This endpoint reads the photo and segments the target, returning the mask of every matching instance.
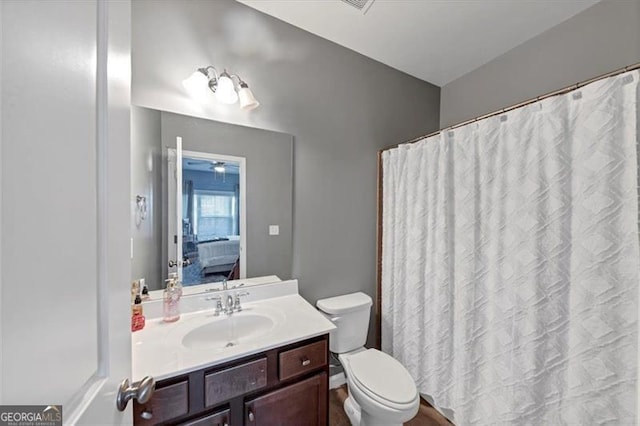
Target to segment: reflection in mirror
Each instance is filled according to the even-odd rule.
[[[162,289],[170,272],[178,272],[184,286],[191,293],[210,288],[212,282],[228,279],[274,276],[282,280],[291,279],[292,257],[292,207],[293,137],[287,134],[229,124],[140,107],[132,106],[131,127],[131,182],[132,280],[142,280],[150,291]]]
[[[241,194],[244,195],[244,158],[197,152],[183,152],[182,165],[182,254],[183,259],[182,284],[186,286],[237,279],[245,276],[245,262],[241,261],[241,235],[244,235],[244,206],[241,202]]]

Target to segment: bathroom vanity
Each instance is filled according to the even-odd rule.
[[[328,421],[329,332],[334,329],[333,324],[301,297],[297,293],[297,281],[293,280],[249,288],[251,299],[242,302],[242,309],[230,315],[216,314],[209,299],[211,294],[189,296],[185,302],[187,310],[178,322],[170,324],[164,323],[158,318],[149,320],[145,329],[132,334],[134,378],[138,379],[148,375],[156,378],[156,389],[150,400],[144,404],[134,403],[134,425],[278,425],[326,425]],[[234,296],[235,292],[231,290],[219,293],[225,297]]]
[[[328,390],[328,335],[276,348],[237,360],[200,369],[193,372],[159,381],[154,394],[147,404],[134,403],[134,425],[174,424],[189,425],[274,425],[278,424],[295,425],[327,425],[328,411],[327,398]]]

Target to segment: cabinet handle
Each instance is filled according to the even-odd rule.
[[[250,422],[253,422],[255,419],[254,413],[250,410],[249,409],[248,418]]]
[[[302,366],[306,366],[310,365],[311,361],[306,357],[303,357],[301,361],[302,361]]]
[[[148,420],[152,419],[153,415],[151,411],[152,410],[143,410],[140,415],[143,419]]]

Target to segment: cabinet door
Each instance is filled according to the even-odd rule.
[[[229,426],[230,409],[227,409],[220,412],[213,414],[209,415],[205,417],[183,423],[179,426]]]
[[[311,426],[325,426],[327,422],[327,402],[328,390],[326,372],[261,396],[245,403],[245,425],[252,426],[294,426],[298,425]]]
[[[146,404],[140,404],[134,400],[134,426],[146,426],[155,425],[187,414],[189,410],[188,393],[188,383],[186,380],[169,386],[157,388],[152,397]]]

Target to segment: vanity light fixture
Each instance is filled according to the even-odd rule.
[[[241,79],[237,74],[229,74],[225,69],[220,75],[213,66],[208,66],[203,68],[199,68],[189,77],[182,82],[183,86],[189,93],[192,96],[200,101],[204,101],[207,86],[212,91],[220,102],[227,104],[233,104],[240,100],[240,109],[248,111],[254,109],[260,105],[249,88],[246,82]]]

